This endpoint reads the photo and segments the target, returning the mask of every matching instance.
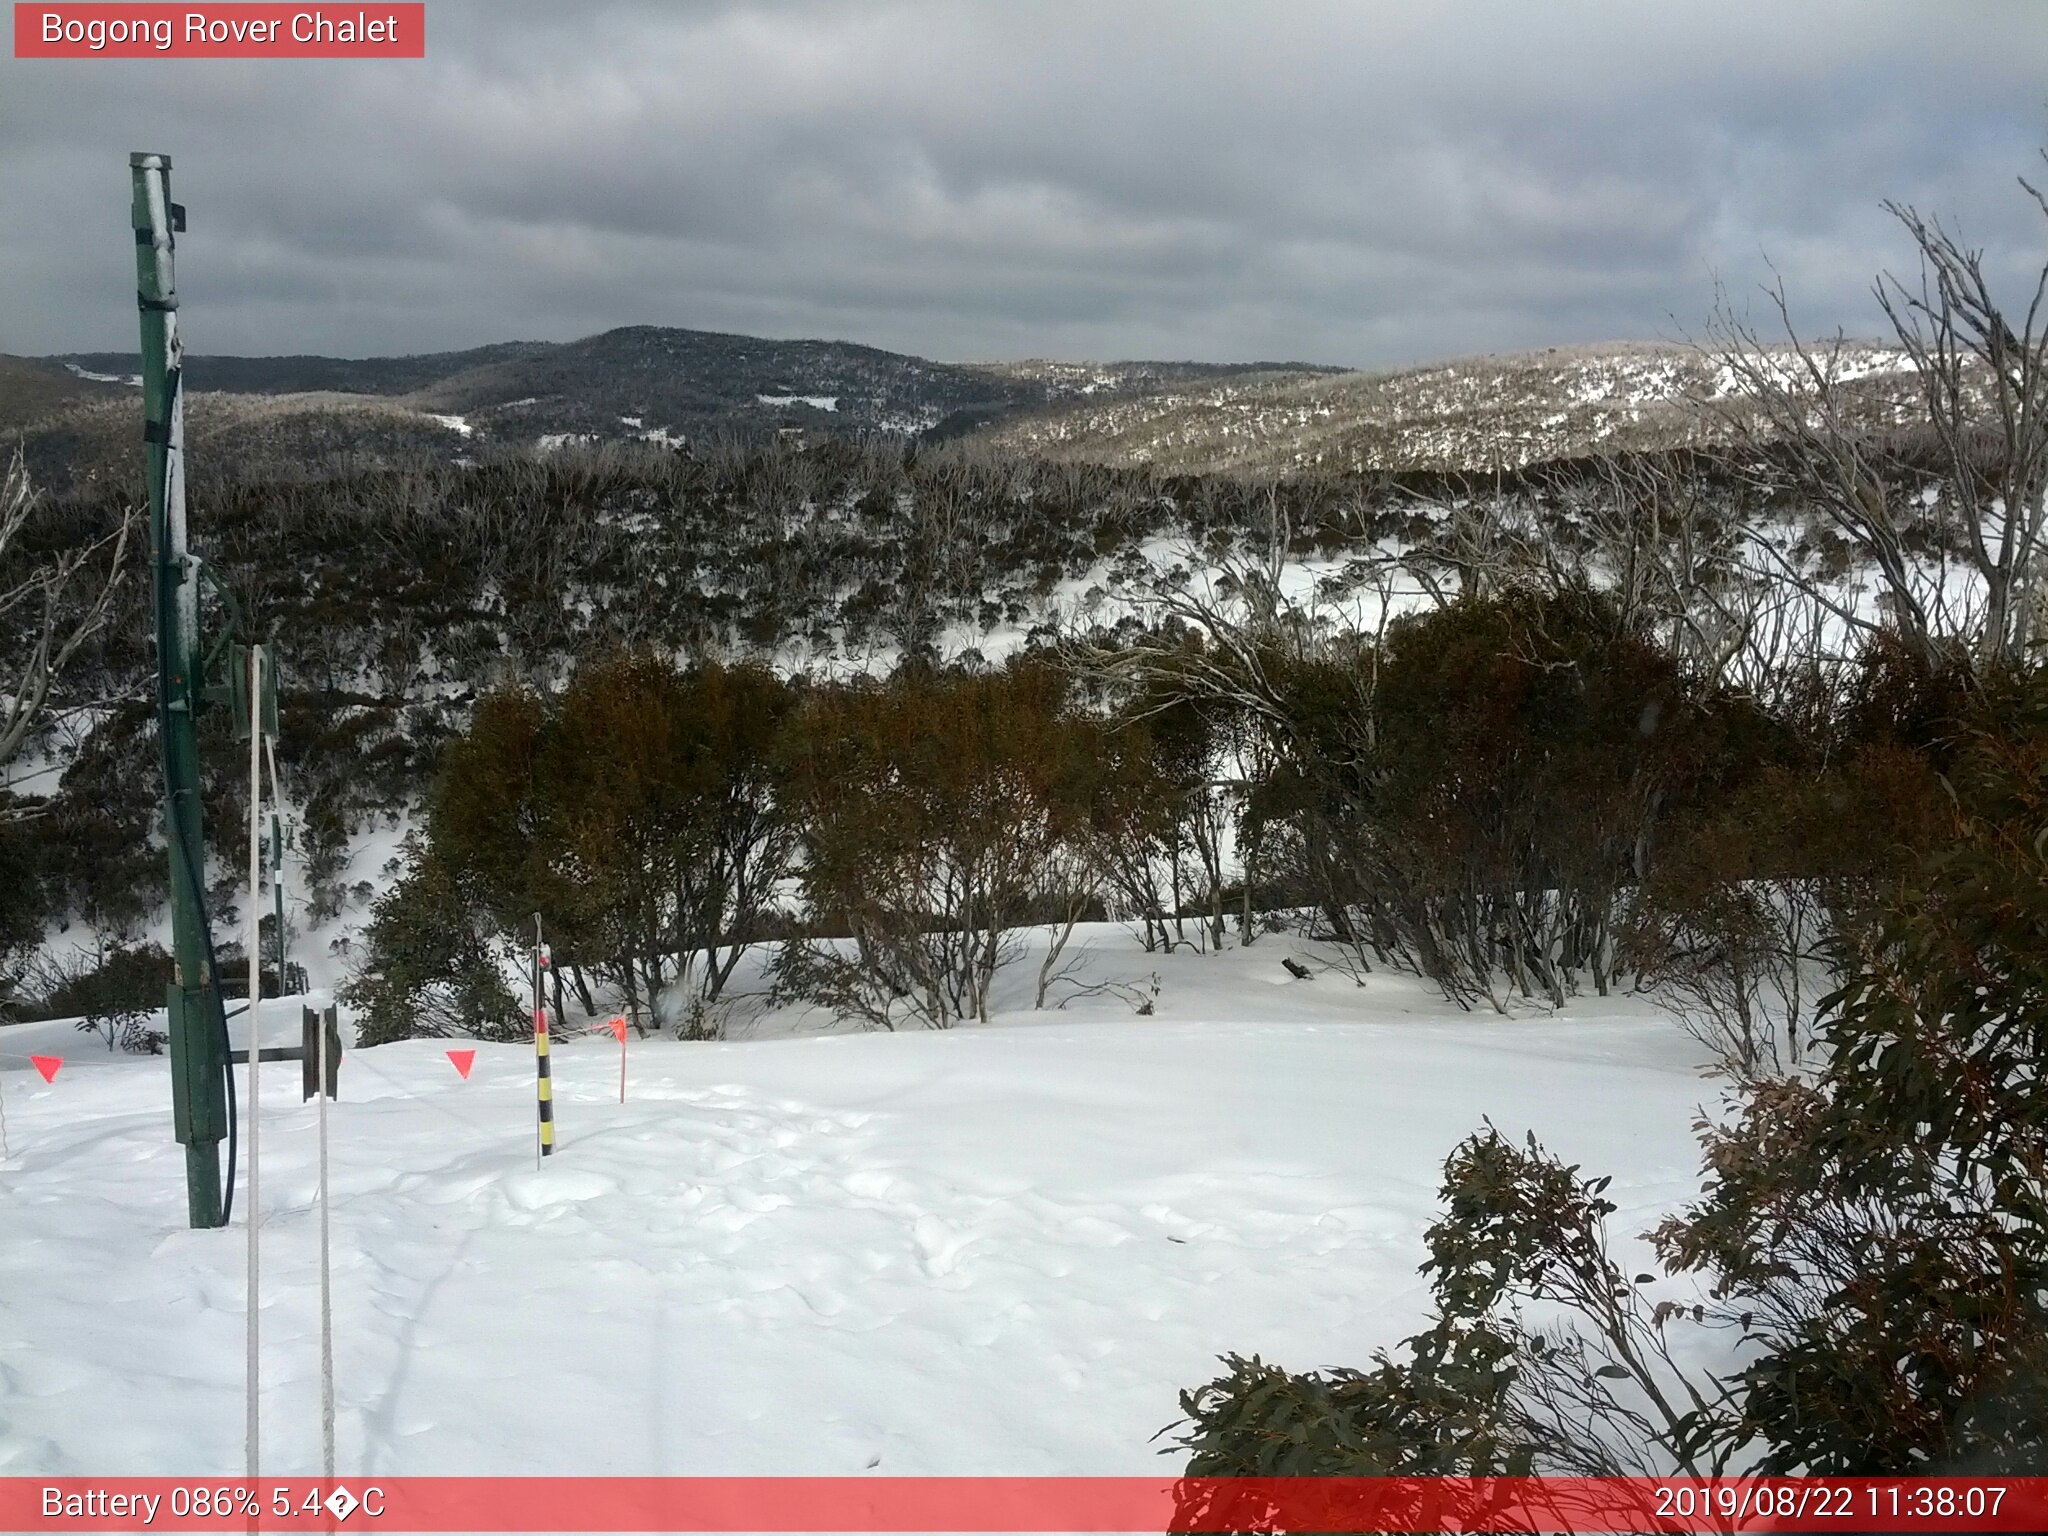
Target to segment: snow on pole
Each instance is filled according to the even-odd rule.
[[[535,942],[532,968],[537,1079],[537,1122],[536,1169],[540,1164],[540,1159],[554,1154],[554,1131],[548,1022],[542,991],[542,971],[549,961],[548,949],[543,940],[540,914],[535,913]]]

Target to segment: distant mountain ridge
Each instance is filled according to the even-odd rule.
[[[511,342],[452,352],[357,359],[310,355],[253,357],[189,354],[185,361],[188,388],[254,394],[283,394],[325,391],[387,395],[402,395],[458,372],[511,360],[547,348],[547,343]],[[39,359],[94,375],[117,377],[133,374],[139,363],[135,353],[74,353]]]
[[[560,435],[680,437],[721,427],[799,426],[828,431],[926,433],[949,423],[958,431],[1022,407],[1052,404],[1071,396],[1140,392],[1175,382],[1193,383],[1275,371],[1307,372],[1305,365],[1165,363],[976,365],[938,362],[844,341],[786,340],[652,326],[628,326],[566,343],[512,342],[454,352],[358,359],[305,356],[251,357],[188,354],[185,380],[190,391],[275,396],[321,392],[392,398],[428,414],[460,416],[471,431],[497,437]],[[76,353],[26,361],[56,365],[89,379],[114,380],[133,372],[136,360],[129,354]]]
[[[879,434],[936,439],[969,435],[1028,410],[1254,379],[1304,378],[1337,371],[1299,364],[1162,362],[977,364],[940,362],[849,342],[779,339],[651,326],[627,326],[566,343],[517,341],[452,352],[354,359],[309,355],[260,357],[188,353],[184,371],[195,470],[317,476],[326,467],[417,457],[464,458],[486,448],[544,451],[579,442],[645,442],[667,447],[718,434]],[[80,352],[39,358],[0,357],[0,437],[21,442],[41,483],[57,488],[100,477],[131,475],[138,404],[133,353]]]
[[[717,434],[888,435],[934,440],[971,438],[1007,452],[1184,473],[1412,470],[1492,471],[1598,452],[1704,446],[1727,439],[1730,386],[1708,354],[1677,345],[1620,343],[1476,357],[1394,371],[1364,372],[1301,363],[1077,362],[946,363],[841,341],[789,340],[632,325],[566,343],[510,342],[453,352],[377,358],[188,356],[186,367],[195,471],[307,477],[334,465],[468,457],[482,450],[546,451],[576,442],[641,442],[670,447]],[[137,402],[131,354],[78,353],[46,358],[0,358],[0,451],[19,441],[42,483],[58,488],[85,478],[133,474]],[[1876,345],[1846,354],[1854,375],[1877,396],[1904,384],[1905,359]]]

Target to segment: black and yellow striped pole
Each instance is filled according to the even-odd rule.
[[[542,939],[540,914],[536,913],[533,964],[533,987],[538,1109],[536,1159],[537,1169],[541,1158],[552,1155],[555,1148],[548,1023],[542,988],[541,970],[547,963],[547,951]]]

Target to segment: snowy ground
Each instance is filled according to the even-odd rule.
[[[1444,1154],[1485,1117],[1614,1177],[1617,1233],[1637,1234],[1696,1187],[1692,1111],[1711,1094],[1676,1026],[1630,999],[1505,1020],[1461,1014],[1409,980],[1289,979],[1279,960],[1304,948],[1277,935],[1215,956],[1144,957],[1119,929],[1095,930],[1090,965],[1163,981],[1155,1018],[1103,998],[941,1034],[776,1034],[719,1045],[633,1042],[625,1106],[610,1038],[564,1040],[554,1054],[561,1151],[535,1171],[531,1048],[483,1046],[465,1083],[435,1042],[350,1053],[331,1120],[340,1467],[359,1474],[1126,1474],[1170,1470],[1150,1441],[1223,1350],[1254,1351],[1294,1367],[1360,1363],[1416,1327],[1426,1298],[1417,1267]],[[240,1469],[245,1230],[189,1232],[163,1060],[116,1057],[61,1025],[0,1029],[0,1097],[13,1150],[0,1180],[0,1474],[227,1474]],[[289,1065],[263,1069],[264,1466],[280,1475],[318,1470],[314,1116]],[[51,1086],[28,1067],[31,1050],[67,1057]]]

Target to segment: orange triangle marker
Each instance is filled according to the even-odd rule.
[[[445,1052],[461,1078],[466,1081],[472,1069],[476,1054],[474,1049],[461,1050],[451,1049]]]
[[[622,1017],[615,1017],[605,1022],[604,1028],[610,1032],[617,1041],[623,1045],[626,1039],[627,1021]]]
[[[35,1055],[30,1058],[32,1063],[42,1076],[46,1083],[52,1083],[62,1063],[63,1058]]]

